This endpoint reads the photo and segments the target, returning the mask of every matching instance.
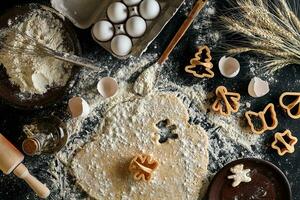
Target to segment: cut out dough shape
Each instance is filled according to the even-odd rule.
[[[237,165],[232,168],[230,168],[230,171],[234,174],[229,176],[228,175],[228,179],[233,179],[232,187],[236,187],[241,184],[240,183],[244,182],[246,183],[251,181],[251,178],[249,174],[251,170],[249,169],[244,169],[244,165],[242,164],[238,164],[240,165]]]
[[[187,110],[181,101],[175,94],[165,93],[153,93],[143,98],[139,98],[117,105],[107,112],[97,136],[94,141],[84,146],[75,156],[71,165],[78,184],[92,197],[96,199],[125,199],[136,200],[145,199],[149,200],[166,199],[178,200],[187,199],[197,199],[206,176],[208,163],[208,139],[206,133],[201,127],[188,124],[189,116]],[[151,154],[160,164],[154,173],[152,179],[148,182],[135,181],[132,176],[128,168],[133,157],[140,153]],[[161,144],[154,143],[151,135],[156,132],[156,125],[159,121],[169,119],[171,123],[177,125],[176,133],[179,139]]]

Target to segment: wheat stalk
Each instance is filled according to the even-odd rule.
[[[265,0],[230,0],[232,4],[237,6],[234,12],[221,17],[222,22],[225,24],[228,31],[242,35],[246,38],[238,44],[232,46],[232,44],[227,44],[227,47],[230,47],[229,54],[237,54],[247,52],[255,52],[264,55],[266,58],[266,64],[263,70],[268,70],[274,72],[288,65],[295,64],[300,65],[300,20],[297,15],[299,11],[294,11],[288,1],[292,0],[275,0],[271,1]],[[235,12],[237,8],[239,12]]]

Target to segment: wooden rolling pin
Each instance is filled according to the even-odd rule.
[[[49,196],[50,192],[48,188],[33,176],[31,175],[25,165],[21,163],[24,159],[24,155],[13,145],[1,134],[0,135],[0,169],[3,173],[7,175],[11,173],[12,172],[18,177],[26,181],[26,182],[36,193],[40,198],[46,198]]]

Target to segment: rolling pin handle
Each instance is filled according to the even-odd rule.
[[[29,172],[25,165],[21,163],[13,172],[16,176],[26,181],[26,182],[36,193],[40,198],[46,199],[50,194],[50,190],[42,183],[29,173]]]

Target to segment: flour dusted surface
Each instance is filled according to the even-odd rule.
[[[71,73],[71,68],[63,62],[51,57],[43,57],[35,55],[29,55],[24,53],[15,55],[15,52],[7,52],[3,50],[0,53],[0,61],[4,66],[12,84],[18,86],[21,92],[33,94],[45,94],[49,88],[64,86],[67,82]],[[52,49],[67,52],[68,50],[64,42],[64,31],[62,22],[58,19],[49,11],[38,9],[34,9],[23,18],[21,20],[17,19],[13,22],[9,21],[9,27],[34,38],[34,39]],[[33,48],[28,44],[24,43],[22,39],[16,41],[14,37],[7,37],[6,42],[11,46],[18,48]]]
[[[144,98],[140,98],[120,104],[108,111],[102,125],[94,141],[84,146],[82,150],[77,153],[72,163],[73,172],[79,185],[91,196],[97,199],[145,199],[149,200],[153,199],[189,199],[193,200],[198,198],[203,182],[206,177],[208,161],[208,154],[207,150],[208,142],[205,131],[200,126],[192,126],[188,124],[189,115],[185,107],[175,94],[169,93],[155,93]],[[133,157],[140,153],[150,154],[159,162],[159,166],[153,173],[153,178],[150,183],[135,181],[132,177],[128,169],[129,163]],[[174,140],[170,139],[165,143],[160,143],[154,142],[153,137],[159,131],[155,124],[164,119],[168,119],[172,125],[177,125],[174,133],[178,134],[178,139]]]

